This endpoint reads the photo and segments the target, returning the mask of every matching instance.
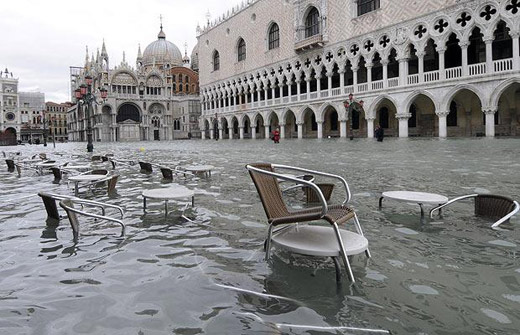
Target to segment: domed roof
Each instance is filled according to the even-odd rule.
[[[197,71],[199,70],[199,61],[198,57],[199,47],[198,42],[193,49],[191,55],[191,66],[192,70]]]
[[[174,44],[166,40],[166,36],[162,29],[161,25],[161,29],[158,35],[158,40],[151,43],[145,48],[143,55],[143,65],[145,66],[154,64],[165,64],[169,63],[172,66],[182,66],[183,62],[182,55],[178,47]]]

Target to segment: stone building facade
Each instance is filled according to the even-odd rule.
[[[267,138],[274,127],[280,127],[281,137],[348,137],[347,124],[352,127],[352,135],[373,137],[374,125],[381,125],[388,136],[515,136],[520,134],[520,2],[513,0],[439,0],[425,1],[403,0],[248,0],[207,25],[198,32],[202,112],[201,125],[203,138]],[[348,116],[343,103],[351,93],[356,101],[364,101],[364,111]]]
[[[68,141],[67,127],[67,123],[66,119],[67,115],[67,111],[72,107],[72,104],[68,102],[59,104],[52,102],[46,102],[46,109],[45,118],[48,123],[48,129],[47,133],[48,137],[48,141],[53,141],[64,142]]]
[[[19,92],[19,111],[21,122],[20,141],[28,143],[44,143],[44,135],[46,131],[46,125],[44,124],[45,118],[45,97],[44,93],[36,92]]]
[[[84,82],[87,75],[93,77],[93,92],[99,96],[98,88],[108,89],[108,96],[106,100],[95,106],[91,120],[94,141],[120,141],[165,140],[181,139],[201,136],[198,121],[200,114],[199,81],[198,74],[191,66],[197,62],[192,59],[192,65],[186,51],[184,57],[176,45],[166,40],[166,36],[161,26],[157,40],[149,44],[142,53],[139,45],[135,68],[129,65],[124,57],[120,65],[109,68],[109,58],[104,41],[96,57],[87,53],[84,68],[71,67],[71,82],[72,92]],[[73,105],[67,113],[67,124],[70,141],[86,141],[87,113],[84,107]]]
[[[19,105],[18,79],[13,76],[13,73],[6,68],[4,71],[0,71],[0,106],[1,110],[0,117],[0,144],[5,145],[10,145],[15,144],[20,137],[20,133],[22,125],[18,107]]]

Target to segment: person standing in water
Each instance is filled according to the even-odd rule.
[[[275,143],[279,143],[280,137],[280,132],[278,127],[273,131],[273,135],[272,139],[274,142]]]
[[[381,125],[377,125],[374,134],[378,142],[382,142],[384,138],[384,131],[382,127],[379,126]]]

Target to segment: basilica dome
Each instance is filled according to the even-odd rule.
[[[158,35],[158,39],[147,46],[144,51],[143,56],[143,65],[146,66],[155,64],[160,65],[170,64],[170,66],[183,66],[183,58],[181,53],[178,47],[174,44],[166,40],[166,36],[162,29],[161,25],[161,29]]]

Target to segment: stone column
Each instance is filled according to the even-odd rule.
[[[320,80],[322,76],[321,77],[321,72],[320,74],[316,74],[315,78],[317,86],[317,94],[318,92],[317,96],[320,97],[321,87],[321,80]]]
[[[206,139],[205,128],[201,129],[201,139],[204,140]]]
[[[519,70],[520,68],[520,49],[519,42],[520,32],[516,32],[514,33],[510,33],[512,39],[513,45],[513,70]]]
[[[399,60],[398,58],[399,70],[399,85],[402,86],[409,84],[407,82],[408,63],[408,59],[406,58],[400,58]]]
[[[240,139],[244,139],[244,127],[242,126],[240,127],[239,128],[239,137]]]
[[[371,117],[370,117],[366,119],[367,123],[367,137],[370,138],[374,138],[374,122],[375,118]]]
[[[340,85],[341,91],[340,95],[343,95],[343,87],[345,86],[344,73],[346,72],[344,66],[339,70],[340,80]]]
[[[229,139],[232,140],[233,138],[233,127],[231,126],[228,127]]]
[[[323,121],[317,120],[316,119],[317,127],[317,138],[319,139],[323,138]]]
[[[267,101],[268,99],[268,89],[266,85],[264,85],[264,91],[263,89],[264,95],[264,101]]]
[[[272,99],[274,105],[275,93],[275,88],[273,84],[272,91]]]
[[[359,67],[357,66],[352,66],[353,76],[353,93],[357,93],[358,91],[358,71]]]
[[[494,72],[492,54],[492,47],[493,37],[489,38],[484,40],[486,47],[486,73],[489,74],[490,74]]]
[[[372,71],[373,63],[370,62],[370,63],[367,62],[365,66],[366,66],[367,70],[367,77],[368,89],[369,91],[373,88],[371,88],[372,78]]]
[[[222,126],[219,126],[219,139],[223,139],[223,130]]]
[[[340,137],[342,138],[346,138],[347,136],[347,120],[340,120]]]
[[[306,90],[307,100],[311,99],[310,98],[310,80],[311,80],[310,76],[306,76],[305,78],[306,82]]]
[[[462,76],[465,77],[469,75],[468,62],[468,42],[462,42],[464,43],[459,43],[462,53]]]
[[[333,70],[331,70],[326,72],[328,83],[328,96],[331,97],[332,95],[332,82]]]
[[[399,137],[402,138],[407,138],[408,136],[408,121],[411,116],[410,112],[405,114],[397,114],[396,117],[398,119],[399,125]]]
[[[269,125],[265,125],[265,139],[269,139],[270,138],[270,134]]]
[[[254,127],[251,127],[251,137],[252,139],[256,139],[256,126],[252,126]]]
[[[298,139],[302,139],[303,137],[303,123],[297,123]]]
[[[279,124],[280,132],[280,137],[281,139],[285,139],[285,124],[281,123]]]
[[[486,137],[494,137],[495,135],[495,123],[494,116],[497,111],[496,109],[483,109],[483,113],[485,114],[485,125]]]
[[[301,80],[297,79],[299,80],[296,80],[297,88],[297,101],[300,101],[301,88],[300,86]]]
[[[439,119],[439,138],[446,138],[447,136],[447,116],[449,113],[449,111],[438,111],[436,113]]]
[[[284,98],[283,97],[283,83],[279,83],[279,91],[280,99]]]
[[[440,48],[438,48],[437,51],[439,55],[439,78],[440,80],[444,80],[446,78],[445,69],[445,54],[446,48],[444,47]]]
[[[257,101],[260,102],[260,97],[261,93],[260,95],[260,89],[257,89],[256,94],[257,92]]]
[[[383,88],[387,88],[388,86],[388,65],[389,61],[386,59],[385,59],[381,61],[383,68]]]
[[[418,58],[418,69],[419,83],[425,82],[424,81],[424,52],[417,52],[416,54]]]
[[[210,127],[209,130],[210,135],[210,139],[213,140],[214,138],[214,134],[215,130],[214,127]]]

